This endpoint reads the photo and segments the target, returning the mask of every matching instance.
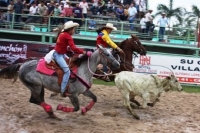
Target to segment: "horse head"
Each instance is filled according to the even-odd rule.
[[[127,39],[120,43],[119,47],[123,50],[124,50],[125,53],[127,49],[129,51],[131,50],[133,53],[134,51],[141,55],[146,55],[146,49],[141,43],[139,39],[136,35],[131,35],[131,38]]]
[[[119,61],[117,61],[115,57],[112,55],[111,51],[107,50],[109,49],[103,48],[100,44],[99,47],[99,51],[101,56],[100,63],[102,63],[104,65],[109,65],[109,64],[112,66],[109,66],[113,68],[111,69],[119,69],[120,65]]]

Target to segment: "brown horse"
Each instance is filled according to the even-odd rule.
[[[146,49],[141,43],[138,37],[134,35],[131,35],[131,38],[129,38],[123,41],[118,45],[124,52],[124,54],[122,54],[115,50],[113,50],[113,54],[116,58],[116,55],[119,61],[120,59],[120,68],[115,70],[114,70],[111,68],[113,74],[116,73],[123,71],[133,71],[134,66],[132,62],[133,58],[134,51],[135,52],[137,52],[137,54],[144,55],[146,55]],[[101,79],[105,81],[109,81],[108,79],[110,79],[110,81],[115,81],[114,80],[114,76],[109,76],[109,78],[106,78],[101,76],[97,77],[99,76],[93,76],[99,79]],[[102,70],[98,70],[97,69],[96,74],[102,75],[103,73],[103,71]]]

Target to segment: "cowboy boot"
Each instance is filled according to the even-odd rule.
[[[68,83],[64,92],[62,93],[61,94],[62,97],[67,97],[71,95],[68,91],[69,91],[70,87],[69,88],[69,83]]]

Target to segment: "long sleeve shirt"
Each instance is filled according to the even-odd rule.
[[[61,32],[59,36],[56,43],[55,50],[60,54],[65,54],[69,52],[68,47],[75,53],[78,54],[82,54],[84,53],[83,49],[78,48],[76,47],[73,39],[71,35],[67,32]]]
[[[108,45],[113,48],[116,49],[118,47],[110,38],[106,30],[103,30],[103,31],[99,33],[97,39],[96,44],[98,45],[99,44],[103,46],[103,47],[107,47]]]

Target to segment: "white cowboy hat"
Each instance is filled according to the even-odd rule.
[[[117,28],[112,25],[114,24],[110,23],[107,23],[106,26],[103,27],[109,28],[113,30],[117,30]]]
[[[69,0],[66,0],[66,2],[69,2]]]
[[[152,9],[148,9],[147,11],[154,11]]]
[[[164,15],[166,15],[166,13],[164,12],[161,13]]]
[[[74,21],[69,21],[64,24],[64,28],[62,29],[66,30],[73,27],[78,27],[80,25],[77,23],[72,22]]]

